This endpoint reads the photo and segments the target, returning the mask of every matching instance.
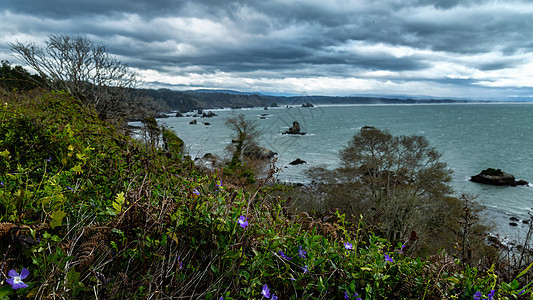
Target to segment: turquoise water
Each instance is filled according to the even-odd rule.
[[[303,182],[307,181],[302,171],[312,166],[323,165],[333,168],[339,165],[338,153],[359,130],[363,126],[372,126],[382,129],[387,129],[394,135],[423,135],[442,155],[442,159],[454,171],[452,185],[456,195],[467,193],[477,195],[477,201],[487,207],[487,218],[496,224],[496,232],[514,239],[524,235],[527,226],[521,223],[517,228],[509,226],[509,217],[514,216],[526,220],[533,205],[533,187],[497,187],[478,184],[468,181],[469,177],[489,167],[501,169],[529,182],[533,181],[533,104],[508,104],[468,104],[321,106],[310,108],[291,108],[232,110],[213,110],[219,116],[207,119],[197,118],[199,125],[188,125],[193,117],[160,119],[161,123],[173,129],[185,142],[191,157],[201,157],[208,152],[221,156],[225,155],[224,149],[230,141],[231,132],[224,124],[226,119],[237,114],[243,114],[248,118],[256,121],[262,133],[260,140],[262,145],[278,153],[277,165],[282,171],[277,175],[279,180],[291,182]],[[305,136],[281,135],[291,126],[293,121],[299,121]],[[294,166],[287,164],[297,158],[304,160],[309,164]],[[199,123],[210,122],[210,127]]]

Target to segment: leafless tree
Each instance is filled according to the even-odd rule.
[[[114,119],[123,115],[131,99],[129,92],[138,85],[136,74],[118,60],[110,55],[105,45],[94,43],[85,36],[72,36],[64,35],[49,35],[45,49],[39,47],[32,43],[9,43],[11,50],[17,53],[20,59],[37,72],[40,76],[44,78],[48,87],[54,90],[65,90],[88,106],[93,106],[97,111],[100,117],[104,119]]]

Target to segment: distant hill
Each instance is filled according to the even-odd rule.
[[[434,103],[449,103],[468,102],[468,100],[440,99],[414,99],[406,98],[402,99],[373,96],[306,96],[277,96],[254,93],[241,92],[230,90],[214,90],[206,89],[186,91],[178,91],[167,89],[139,89],[136,94],[152,107],[152,111],[145,111],[143,114],[153,115],[173,111],[186,112],[199,109],[234,108],[234,109],[256,107],[287,106],[285,105],[298,106],[308,103],[315,105],[334,104],[411,104]],[[144,116],[137,114],[130,119],[137,119]]]

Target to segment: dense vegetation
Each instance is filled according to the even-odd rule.
[[[97,114],[66,93],[35,90],[24,93],[5,91],[1,95],[0,120],[0,237],[1,277],[0,298],[72,299],[77,298],[119,298],[258,299],[263,297],[285,299],[386,299],[437,299],[448,298],[471,299],[478,293],[487,298],[493,289],[497,298],[531,297],[530,272],[529,267],[504,283],[498,269],[471,266],[445,252],[419,257],[409,250],[411,241],[393,244],[373,232],[366,219],[333,212],[325,220],[292,213],[286,202],[292,188],[260,181],[255,185],[237,186],[226,180],[221,172],[206,173],[197,169],[188,157],[182,155],[180,140],[167,130],[164,145],[137,141],[98,118]],[[7,282],[24,268],[30,272],[22,281],[29,287],[14,290]],[[147,120],[146,131],[159,129]]]
[[[262,173],[265,163],[256,161],[260,152],[254,125],[240,116],[226,123],[235,133],[234,143],[229,146],[233,156],[225,166],[212,170],[199,169],[183,151],[183,141],[170,130],[160,127],[150,112],[160,101],[141,96],[130,89],[131,80],[114,85],[113,72],[102,78],[79,78],[70,73],[79,67],[74,61],[48,60],[45,54],[70,54],[64,57],[84,57],[89,69],[100,59],[110,62],[108,72],[114,69],[132,79],[120,63],[107,55],[103,46],[94,45],[84,37],[51,36],[45,52],[27,44],[10,45],[36,70],[48,64],[68,67],[37,76],[2,62],[0,84],[0,299],[106,299],[110,298],[195,299],[499,299],[532,298],[531,257],[523,247],[521,254],[503,257],[486,243],[470,197],[452,198],[447,189],[448,172],[423,137],[393,137],[388,132],[374,129],[357,133],[341,155],[345,165],[336,170],[314,170],[323,183],[310,190],[271,182],[275,166]],[[125,116],[142,115],[143,130],[132,134],[123,126]],[[183,107],[200,103],[181,98],[174,103]],[[256,96],[236,95],[227,98],[248,101]]]

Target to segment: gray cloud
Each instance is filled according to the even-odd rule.
[[[164,0],[141,1],[119,0],[68,1],[64,0],[36,1],[5,0],[0,12],[0,39],[7,41],[33,41],[41,45],[49,34],[82,34],[107,45],[110,52],[145,75],[145,81],[160,85],[237,88],[252,90],[256,88],[289,91],[297,94],[303,92],[315,78],[322,78],[337,87],[349,82],[354,85],[337,93],[355,93],[358,89],[378,93],[412,92],[421,93],[417,86],[439,85],[435,92],[453,94],[486,88],[487,93],[501,93],[510,89],[533,86],[533,71],[527,71],[533,62],[533,41],[530,37],[533,27],[530,21],[533,7],[528,1],[448,0],[323,1],[317,0],[281,1],[223,1],[208,0],[186,1]],[[13,59],[6,44],[1,44],[0,58]]]

